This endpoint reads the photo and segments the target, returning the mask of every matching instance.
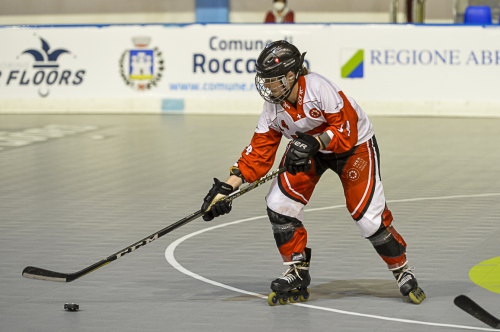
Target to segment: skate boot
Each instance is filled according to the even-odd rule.
[[[416,278],[413,272],[414,268],[406,265],[401,268],[392,272],[397,281],[400,291],[403,296],[409,296],[413,303],[420,304],[426,297],[425,293],[419,286]]]
[[[284,265],[288,265],[290,267],[283,273],[282,277],[275,279],[271,284],[271,292],[268,297],[268,305],[273,306],[279,302],[281,304],[285,304],[289,301],[294,304],[299,300],[302,302],[308,301],[310,294],[308,287],[310,285],[311,279],[309,272],[310,259],[311,255],[311,248],[305,248],[305,257],[300,253],[293,253],[291,257],[293,261],[289,262],[285,262]]]

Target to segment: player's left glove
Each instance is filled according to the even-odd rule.
[[[316,138],[311,135],[307,134],[297,131],[296,133],[297,137],[292,142],[290,145],[285,158],[284,166],[291,175],[295,175],[300,172],[309,172],[312,166],[310,162],[311,157],[315,155],[320,149],[320,144]]]
[[[202,211],[206,211],[202,218],[206,221],[210,221],[219,216],[230,212],[232,208],[231,202],[227,203],[223,201],[218,201],[233,192],[233,187],[225,182],[222,182],[216,178],[214,178],[214,184],[208,193],[205,197],[201,209]]]

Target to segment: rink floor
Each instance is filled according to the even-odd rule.
[[[500,119],[448,118],[371,117],[381,152],[381,173],[389,208],[395,217],[394,225],[408,243],[408,259],[428,297],[421,305],[415,305],[400,296],[395,280],[367,240],[363,239],[346,209],[340,182],[332,171],[324,175],[306,209],[305,224],[312,250],[310,300],[304,304],[270,307],[267,303],[270,282],[284,271],[266,215],[264,197],[269,187],[268,183],[235,200],[232,213],[209,223],[199,219],[116,261],[71,283],[58,283],[22,278],[22,269],[30,265],[62,272],[76,272],[198,210],[214,176],[225,181],[231,167],[251,138],[259,116],[112,115],[0,115],[0,139],[0,201],[0,331],[65,331],[423,331],[494,330],[454,306],[453,300],[458,294],[468,295],[496,316],[500,316],[500,294],[476,285],[469,277],[469,270],[482,262],[500,255]],[[64,312],[63,305],[68,302],[79,303],[80,312]]]

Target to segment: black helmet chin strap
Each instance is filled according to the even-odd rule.
[[[284,99],[287,99],[293,90],[303,72],[303,64],[305,56],[307,52],[305,52],[301,55],[297,69],[297,71],[295,75],[294,82],[292,85],[292,86],[287,94]],[[286,79],[286,76],[285,77]]]
[[[303,64],[305,56],[307,52],[303,52],[301,56],[299,62],[298,68],[296,76],[296,81],[298,81],[298,78],[302,75],[303,69]]]
[[[295,75],[294,82],[291,89],[297,84],[298,80],[302,74],[303,72],[303,64],[305,56],[307,52],[305,52],[301,55],[298,66],[297,67],[297,71]]]

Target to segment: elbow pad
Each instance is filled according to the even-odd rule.
[[[242,179],[243,183],[247,183],[247,182],[243,176],[241,172],[237,166],[237,164],[234,165],[236,166],[231,167],[230,170],[230,176],[233,175],[238,177]]]
[[[322,144],[324,149],[328,149],[327,148],[330,143],[332,139],[328,134],[326,131],[322,133],[318,136],[318,137]]]

